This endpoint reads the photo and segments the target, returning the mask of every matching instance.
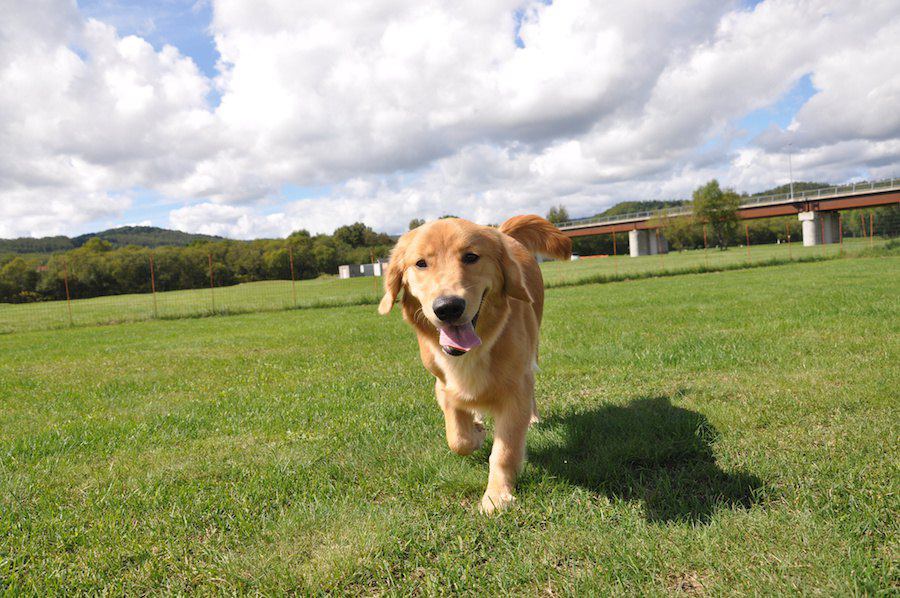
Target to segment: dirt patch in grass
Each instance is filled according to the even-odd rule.
[[[672,573],[668,575],[666,582],[667,588],[671,591],[677,593],[684,593],[694,595],[705,595],[705,587],[703,583],[702,577],[699,573],[692,571],[684,573]]]

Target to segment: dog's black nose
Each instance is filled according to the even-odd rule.
[[[456,296],[442,296],[433,301],[432,308],[436,316],[443,322],[452,322],[458,320],[464,313],[466,306],[466,302],[463,298]]]

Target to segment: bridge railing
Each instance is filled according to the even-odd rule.
[[[671,207],[658,210],[634,212],[607,216],[602,216],[571,220],[558,223],[558,228],[588,224],[597,224],[623,222],[633,220],[642,220],[649,219],[655,216],[676,216],[690,214],[692,210],[689,206],[673,206]]]
[[[895,188],[900,188],[900,179],[892,178],[877,181],[859,182],[798,192],[792,194],[786,193],[752,197],[744,199],[739,207],[749,207],[762,204],[773,203],[787,203],[792,201],[822,198],[866,192],[878,189],[883,190]]]
[[[900,189],[900,179],[896,178],[873,181],[852,183],[804,191],[742,198],[739,208],[752,207],[762,205],[788,203],[799,201],[805,201],[879,190]],[[648,220],[656,216],[663,217],[672,217],[692,214],[692,210],[690,204],[682,206],[676,206],[655,210],[569,220],[558,224],[558,228],[563,228],[595,224],[601,224],[625,222],[636,220]]]

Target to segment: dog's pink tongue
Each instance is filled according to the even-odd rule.
[[[475,332],[474,326],[470,322],[460,326],[448,326],[440,328],[440,334],[439,343],[443,346],[449,346],[466,352],[480,345],[481,341]]]

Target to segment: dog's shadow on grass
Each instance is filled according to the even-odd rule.
[[[560,479],[567,480],[592,492],[618,499],[641,501],[648,521],[707,523],[715,512],[722,508],[748,508],[762,499],[765,484],[757,477],[745,472],[726,472],[717,464],[713,448],[718,433],[702,414],[673,405],[669,397],[654,397],[635,400],[624,406],[607,405],[596,409],[552,416],[537,425],[542,429],[537,442],[529,443],[529,461]]]

